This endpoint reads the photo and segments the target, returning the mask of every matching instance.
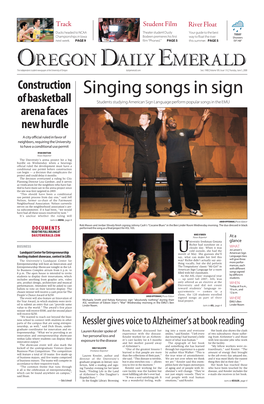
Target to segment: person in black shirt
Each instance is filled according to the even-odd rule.
[[[139,118],[139,126],[135,127],[127,125],[113,118],[113,117],[109,112],[105,111],[105,119],[110,122],[113,129],[124,133],[134,138],[134,158],[132,180],[132,195],[130,205],[130,218],[135,218],[139,209],[141,196],[142,187],[145,177],[147,190],[147,206],[149,211],[149,215],[157,217],[161,215],[156,211],[155,190],[155,185],[157,173],[157,160],[160,158],[157,150],[156,136],[162,124],[162,116],[164,108],[157,108],[158,113],[156,118],[154,124],[150,124],[151,120],[151,115],[147,112],[142,113]]]
[[[179,216],[182,209],[180,193],[180,184],[182,181],[185,199],[185,204],[190,210],[190,214],[201,218],[203,215],[200,211],[200,206],[196,189],[193,164],[192,165],[191,156],[189,148],[189,139],[199,137],[203,130],[205,122],[207,121],[210,115],[209,109],[206,109],[203,114],[199,123],[195,130],[181,129],[177,130],[177,123],[173,117],[167,117],[166,113],[163,114],[160,141],[166,144],[167,152],[166,172],[169,188],[171,200],[170,217]]]

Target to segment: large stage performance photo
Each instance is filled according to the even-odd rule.
[[[184,219],[247,219],[247,108],[163,108],[158,106],[157,108],[88,108],[84,107],[80,109],[80,219],[148,219],[152,220],[163,219],[177,220]]]

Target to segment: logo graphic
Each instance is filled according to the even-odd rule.
[[[233,31],[237,32],[236,33],[241,31],[244,26],[244,24],[241,20],[232,25]]]

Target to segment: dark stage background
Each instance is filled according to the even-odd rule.
[[[147,277],[150,272],[156,272],[157,277],[154,281],[154,288],[164,283],[167,279],[172,278],[176,282],[174,278],[174,241],[173,234],[100,234],[100,236],[104,237],[108,246],[108,252],[107,256],[114,270],[119,270],[127,261],[127,256],[129,252],[133,252],[137,255],[142,254],[149,256],[150,265],[146,275]],[[112,280],[112,294],[128,294],[133,293],[128,282],[128,274],[123,277],[121,281]],[[87,241],[91,238],[98,236],[98,234],[91,233],[83,235],[83,248]],[[162,293],[165,294],[174,294],[174,287],[172,286]]]

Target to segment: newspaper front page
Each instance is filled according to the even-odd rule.
[[[254,108],[251,97],[253,74],[250,70],[250,21],[246,9],[233,7],[230,12],[189,9],[187,5],[179,9],[176,4],[134,8],[99,4],[72,4],[70,9],[17,7],[9,21],[13,53],[12,136],[14,155],[13,170],[15,239],[15,297],[14,310],[16,314],[14,391],[21,402],[62,398],[66,402],[85,394],[92,399],[116,401],[150,399],[156,403],[169,394],[189,402],[198,397],[206,402],[238,399],[243,403],[253,396],[254,377],[250,344],[252,340],[253,324],[250,253],[252,231],[248,191],[248,145],[253,136]]]

